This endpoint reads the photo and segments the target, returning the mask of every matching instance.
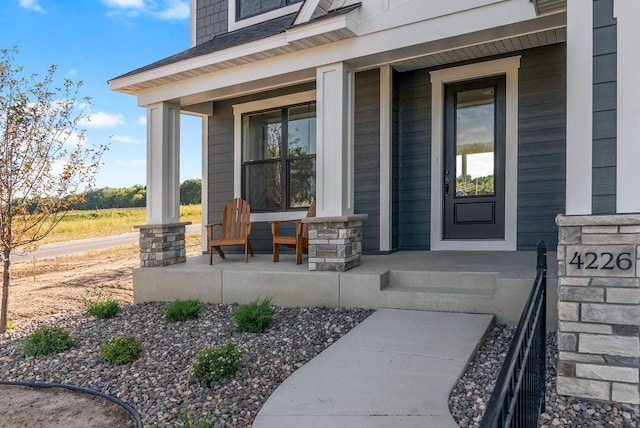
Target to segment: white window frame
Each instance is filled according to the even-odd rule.
[[[242,197],[242,114],[299,104],[316,101],[316,91],[312,90],[303,92],[271,98],[233,105],[234,123],[234,198]],[[251,222],[268,221],[281,221],[299,219],[306,217],[306,211],[284,211],[280,212],[251,213]]]
[[[518,151],[518,73],[521,55],[512,57],[438,70],[431,72],[432,94],[432,125],[431,142],[432,146],[431,183],[431,231],[430,247],[431,251],[446,250],[462,251],[467,250],[515,251],[517,247],[517,181]],[[506,75],[506,125],[505,164],[505,239],[444,240],[443,235],[442,161],[444,145],[444,84],[458,82],[503,74]]]
[[[236,20],[236,0],[229,0],[228,7],[228,27],[229,31],[233,31],[263,22],[284,16],[289,14],[298,12],[304,1],[280,8],[241,20]]]

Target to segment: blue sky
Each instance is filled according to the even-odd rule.
[[[1,0],[0,5],[0,48],[18,47],[17,63],[24,66],[26,72],[44,74],[51,63],[58,65],[58,76],[84,81],[80,96],[91,96],[93,104],[90,123],[85,127],[88,144],[110,143],[110,149],[103,158],[104,163],[96,180],[96,187],[125,187],[146,182],[146,109],[137,106],[136,97],[111,91],[106,81],[122,74],[188,48],[190,41],[189,0]],[[201,178],[201,130],[200,119],[182,115],[181,124],[181,162],[180,181],[190,178]]]

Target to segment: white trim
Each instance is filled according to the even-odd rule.
[[[295,21],[294,20],[294,25],[297,25],[308,22],[310,20],[319,4],[320,0],[304,0],[301,8],[299,11]]]
[[[392,185],[392,103],[393,90],[392,77],[393,76],[391,67],[387,65],[380,68],[380,185],[380,203],[379,230],[380,234],[379,241],[380,251],[390,251],[392,248],[392,201],[391,197]]]
[[[230,32],[236,30],[260,23],[287,15],[298,11],[304,2],[298,3],[280,8],[245,19],[236,22],[236,0],[229,0],[228,15],[228,28]]]
[[[242,162],[242,115],[246,113],[307,102],[316,101],[316,90],[302,92],[244,103],[233,105],[234,123],[234,198],[241,197],[242,192],[241,185],[242,170],[241,166]]]
[[[517,249],[517,197],[518,109],[518,70],[520,66],[520,55],[507,58],[470,64],[431,72],[432,94],[432,115],[431,124],[432,128],[431,141],[432,147],[431,170],[431,250],[501,250],[512,251]],[[443,92],[444,84],[502,74],[506,74],[506,132],[505,165],[505,238],[498,240],[443,240],[442,235],[442,215],[443,209],[442,186],[442,160],[444,131],[443,124],[444,96]]]
[[[567,5],[567,112],[566,135],[566,215],[590,215],[592,210],[592,158],[593,74],[593,8],[590,1],[587,7],[583,0],[568,0]]]
[[[208,160],[208,154],[209,152],[208,147],[209,137],[208,132],[209,116],[205,115],[201,115],[202,122],[201,123],[202,151],[201,168],[202,174],[201,197],[201,229],[202,251],[206,252],[209,250],[206,231],[206,225],[210,223],[208,216],[208,173],[209,169]]]
[[[317,134],[316,171],[316,216],[321,217],[337,217],[350,215],[354,214],[354,125],[354,74],[352,70],[347,64],[341,62],[317,68],[316,72],[317,96],[317,109],[316,130]]]
[[[147,224],[167,224],[179,222],[180,190],[179,174],[180,162],[180,107],[177,103],[165,102],[147,106],[147,187],[146,214]]]
[[[637,54],[637,43],[640,38],[640,27],[638,23],[640,16],[640,2],[636,0],[615,0],[614,7],[614,15],[617,19],[617,149],[616,213],[635,213],[640,212],[640,193],[637,188],[640,181],[640,123],[638,119],[640,115],[640,83],[636,75],[640,69],[640,58]]]

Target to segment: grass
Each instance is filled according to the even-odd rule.
[[[114,209],[83,211],[71,211],[40,244],[50,243],[120,234],[134,231],[133,225],[146,224],[146,208],[129,208],[127,209]],[[195,223],[201,223],[201,205],[187,205],[180,207],[180,220]]]

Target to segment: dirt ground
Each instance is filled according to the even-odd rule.
[[[18,325],[36,319],[60,313],[85,311],[87,301],[110,297],[122,303],[133,302],[132,269],[139,264],[137,244],[78,255],[36,261],[13,265],[11,272],[12,277],[9,296],[9,325]],[[35,389],[16,386],[0,386],[0,427],[96,427],[112,427],[129,426],[131,419],[123,410],[106,400],[64,389]],[[200,236],[187,236],[187,255],[200,254]]]

